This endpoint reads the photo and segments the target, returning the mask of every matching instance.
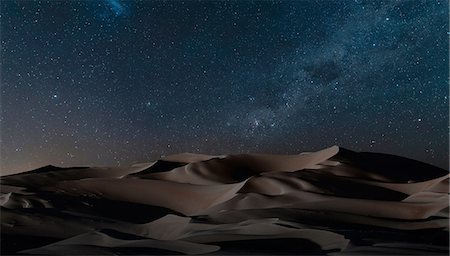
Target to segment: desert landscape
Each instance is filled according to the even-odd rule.
[[[184,153],[165,157],[153,162],[134,165],[130,167],[83,167],[63,168],[47,166],[31,171],[1,177],[1,254],[117,255],[122,254],[204,254],[227,255],[233,254],[300,255],[399,255],[449,255],[449,171],[413,160],[388,154],[357,152],[334,146],[316,152],[307,152],[294,155],[233,154],[216,156]]]
[[[227,1],[183,0],[66,0],[50,1],[0,0],[0,255],[449,255],[449,0],[420,1],[314,0]]]

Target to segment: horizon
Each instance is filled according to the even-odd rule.
[[[162,156],[186,152],[215,155],[247,153],[292,154],[317,150],[335,145],[352,150],[398,155],[427,163],[448,170],[449,158],[449,86],[448,1],[399,2],[335,1],[185,1],[124,1],[120,0],[35,2],[10,0],[0,2],[1,19],[1,147],[0,172],[4,175],[26,171],[48,165],[62,166],[125,166],[158,159]]]

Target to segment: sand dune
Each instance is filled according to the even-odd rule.
[[[327,254],[335,255],[388,254],[449,254],[449,171],[409,159],[390,155],[373,153],[359,153],[334,146],[323,150],[293,155],[275,155],[251,154],[213,156],[184,153],[165,157],[157,161],[124,168],[85,167],[61,168],[49,166],[23,173],[1,177],[1,248],[3,254],[93,254],[97,255],[120,254]]]

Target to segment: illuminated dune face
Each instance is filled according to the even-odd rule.
[[[126,168],[60,168],[51,166],[24,173],[1,177],[1,197],[2,253],[53,254],[203,254],[207,253],[230,254],[322,254],[326,253],[345,254],[448,254],[448,186],[449,176],[448,171],[412,160],[390,155],[354,152],[334,146],[317,152],[294,155],[265,155],[257,154],[214,156],[187,154],[169,156],[150,164],[144,164]]]

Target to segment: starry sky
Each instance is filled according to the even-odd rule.
[[[405,156],[448,169],[449,113],[448,106],[449,2],[444,0],[384,1],[341,0],[333,1],[130,1],[119,0],[87,1],[25,1],[1,0],[1,167],[3,174],[27,170],[49,164],[64,166],[106,165],[113,166],[153,161],[164,155],[183,152],[218,154],[253,152],[268,153],[296,153],[316,150],[336,144],[353,150],[381,152]]]

